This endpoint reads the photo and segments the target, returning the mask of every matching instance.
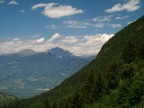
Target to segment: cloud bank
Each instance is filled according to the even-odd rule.
[[[80,56],[85,56],[96,55],[100,50],[103,44],[110,39],[113,35],[114,34],[98,34],[94,35],[76,36],[63,36],[58,33],[55,33],[55,34],[50,37],[52,38],[46,39],[44,37],[40,37],[36,39],[25,39],[25,40],[18,38],[13,39],[8,41],[2,42],[0,42],[0,54],[8,53],[12,53],[17,52],[24,49],[32,49],[38,52],[44,52],[52,48],[57,47],[59,47],[68,50],[74,54]]]
[[[123,4],[117,3],[119,4],[114,5],[112,8],[105,10],[105,12],[110,13],[122,11],[132,12],[138,10],[140,7],[139,3],[140,5],[140,0],[126,0],[128,1]]]
[[[32,5],[32,10],[35,10],[39,8],[44,8],[42,12],[42,14],[43,14],[48,17],[53,18],[59,18],[67,16],[75,15],[76,14],[80,14],[84,12],[83,10],[72,7],[73,6],[65,5],[65,6],[57,4],[58,3],[50,3],[46,4],[44,3],[40,3],[38,4],[37,4],[33,6]]]

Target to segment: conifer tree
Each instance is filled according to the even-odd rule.
[[[107,90],[107,88],[106,87],[103,79],[101,73],[99,73],[95,82],[95,89],[94,87],[95,98],[96,100],[100,98]]]
[[[76,91],[72,98],[71,107],[72,108],[82,108],[83,102],[82,97],[78,91]]]
[[[108,84],[108,86],[110,89],[114,89],[117,85],[118,87],[119,82],[120,78],[119,80],[119,75],[117,67],[118,66],[114,63],[112,63],[109,67],[107,72],[107,76],[108,82],[107,80]]]
[[[52,108],[57,108],[57,103],[55,102],[54,101],[51,107]]]
[[[135,59],[136,55],[136,49],[133,43],[131,42],[133,41],[128,41],[128,42],[125,46],[122,53],[122,58],[125,63],[130,63]]]
[[[44,103],[44,107],[47,108],[51,108],[49,100],[46,100]]]
[[[95,79],[94,73],[92,70],[89,74],[87,79],[81,91],[83,95],[84,102],[89,103],[93,102],[93,90]]]

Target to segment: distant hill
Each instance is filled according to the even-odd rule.
[[[36,95],[43,92],[53,88],[54,87],[62,82],[63,80],[71,75],[90,62],[90,60],[79,57],[78,57],[67,51],[57,47],[53,48],[46,52],[42,52],[40,53],[34,51],[30,49],[26,49],[19,52],[18,53],[3,55],[0,56],[0,91],[2,91],[9,94],[15,95],[21,98],[24,98]]]
[[[48,106],[51,108],[89,108],[133,108],[131,107],[138,108],[143,108],[144,104],[144,99],[143,101],[144,93],[144,37],[144,16],[139,19],[133,23],[124,28],[120,31],[112,38],[105,44],[103,46],[101,50],[95,59],[76,73],[66,79],[59,85],[53,89],[49,91],[42,93],[42,94],[26,100],[21,100],[22,103],[17,105],[17,102],[13,104],[13,106],[9,105],[8,107],[15,108],[16,106],[20,106],[16,108],[25,108],[25,106],[29,106],[29,108],[43,107],[45,108]]]

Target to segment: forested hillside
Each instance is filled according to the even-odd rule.
[[[0,92],[0,108],[5,105],[9,105],[7,104],[12,103],[17,100],[18,100],[18,98],[14,96],[5,94],[5,93]]]
[[[78,72],[66,80],[61,84],[55,88],[38,96],[28,99],[18,101],[3,108],[115,108],[120,107],[127,108],[136,107],[141,108],[144,104],[144,16],[139,19],[133,23],[123,29],[119,32],[104,45],[99,53],[95,59],[89,64],[83,68]]]

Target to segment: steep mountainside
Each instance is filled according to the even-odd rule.
[[[138,108],[142,108],[144,104],[144,98],[143,100],[144,94],[144,53],[144,16],[139,19],[133,23],[123,29],[119,32],[104,45],[99,53],[96,58],[90,63],[75,74],[70,77],[64,81],[58,86],[53,89],[42,94],[26,100],[21,100],[21,102],[17,108],[22,108],[20,107],[27,108],[24,106],[28,106],[30,108],[35,108],[40,107],[45,108],[50,107],[48,108],[80,108],[84,107],[89,108],[108,108],[106,107],[113,108],[129,108],[133,107]],[[11,108],[17,106],[17,103],[15,103]],[[49,105],[50,102],[51,107]],[[93,105],[86,105],[91,104]]]

